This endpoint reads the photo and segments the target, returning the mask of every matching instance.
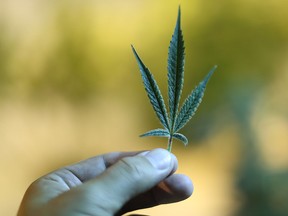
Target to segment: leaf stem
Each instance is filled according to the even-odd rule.
[[[170,153],[172,149],[172,143],[173,139],[172,136],[169,136],[168,140],[168,144],[167,149]]]

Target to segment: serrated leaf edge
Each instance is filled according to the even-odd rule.
[[[152,136],[165,137],[169,137],[170,135],[169,131],[168,131],[164,129],[155,129],[151,130],[139,136],[142,137]]]
[[[181,27],[181,11],[179,6],[177,21],[172,38],[170,42],[168,56],[168,64],[167,68],[168,72],[168,102],[169,106],[170,128],[173,133],[173,129],[178,110],[180,100],[182,92],[184,81],[184,77],[185,51],[184,42]]]
[[[188,121],[192,118],[199,106],[201,102],[208,82],[215,70],[216,70],[217,66],[214,66],[206,76],[199,84],[191,93],[186,99],[183,104],[176,119],[175,130],[175,132],[177,132],[182,128],[183,128]]]
[[[188,140],[185,135],[184,135],[180,133],[174,133],[172,137],[179,140],[183,142],[183,143],[186,147],[188,144]]]
[[[132,49],[137,61],[141,74],[144,86],[147,94],[150,100],[150,102],[158,118],[163,126],[168,130],[170,129],[168,115],[166,107],[164,101],[163,97],[157,83],[152,74],[149,70],[144,64],[141,59],[132,45],[131,44]]]

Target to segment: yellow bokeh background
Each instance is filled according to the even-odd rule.
[[[32,0],[0,0],[0,168],[2,175],[0,182],[0,215],[15,215],[27,186],[37,178],[55,169],[95,155],[116,151],[128,151],[166,147],[166,140],[161,138],[138,138],[139,134],[160,126],[148,101],[130,45],[134,45],[142,59],[155,76],[166,100],[167,91],[166,76],[167,51],[176,20],[179,3],[182,10],[182,26],[186,50],[185,80],[183,94],[183,99],[216,63],[219,67],[210,81],[203,101],[195,116],[182,132],[189,138],[190,142],[186,148],[179,142],[174,142],[173,151],[179,161],[179,173],[184,173],[193,179],[195,187],[194,196],[182,202],[138,211],[136,212],[149,215],[199,215],[203,216],[258,215],[288,216],[288,211],[285,201],[288,197],[288,96],[287,92],[288,78],[288,2],[284,0],[215,0],[187,0],[179,1],[125,0],[121,1],[79,0],[62,1]]]

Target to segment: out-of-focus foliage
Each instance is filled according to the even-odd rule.
[[[49,94],[59,95],[65,99],[79,103],[89,100],[97,91],[97,87],[101,81],[101,77],[97,72],[97,64],[102,54],[98,52],[95,43],[97,43],[97,36],[93,32],[93,25],[91,25],[91,14],[85,14],[84,9],[79,15],[80,17],[75,16],[72,12],[70,12],[62,6],[57,13],[55,20],[55,29],[57,36],[54,46],[46,58],[40,75],[32,79],[31,87],[31,96],[37,96],[37,99],[43,99],[43,96],[49,96]]]
[[[231,96],[237,98],[237,89],[244,88],[248,85],[258,86],[255,91],[269,83],[278,74],[279,66],[283,61],[283,56],[287,55],[288,35],[287,28],[284,27],[284,21],[287,16],[284,9],[287,8],[287,4],[282,1],[269,1],[265,2],[253,1],[231,1],[221,0],[219,1],[200,1],[198,11],[199,17],[196,21],[192,19],[188,20],[188,39],[190,33],[191,42],[187,44],[187,50],[191,49],[194,56],[187,56],[187,67],[196,71],[188,82],[192,85],[194,79],[199,79],[199,71],[205,71],[206,68],[215,63],[219,65],[219,74],[216,81],[210,83],[206,97],[206,102],[207,106],[202,108],[202,116],[198,115],[198,120],[210,125],[207,118],[212,119],[216,116],[207,116],[207,112],[218,113],[215,109],[227,109],[233,112],[231,105]],[[197,121],[191,121],[192,127],[196,128],[194,137],[200,136],[201,132],[197,130],[197,125],[202,124]],[[218,104],[217,108],[214,104]]]
[[[1,31],[0,38],[0,97],[3,96],[5,96],[6,90],[7,85],[9,85],[11,81],[11,78],[9,72],[9,67],[11,51],[12,47],[9,46],[10,44],[7,37],[5,29],[5,23],[1,22],[1,19],[0,22],[0,33]]]
[[[235,215],[262,216],[285,216],[288,212],[287,202],[288,196],[288,167],[275,170],[265,166],[265,161],[261,155],[259,147],[255,133],[251,127],[251,122],[252,108],[255,103],[254,99],[256,95],[250,92],[254,89],[248,87],[250,91],[240,90],[241,94],[237,100],[232,100],[235,109],[238,122],[243,146],[242,145],[243,150],[242,159],[239,165],[239,169],[235,176],[236,187],[239,191],[239,195],[240,207]],[[239,103],[246,101],[244,105]],[[277,148],[277,143],[274,147]]]

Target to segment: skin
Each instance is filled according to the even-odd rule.
[[[155,150],[140,152],[118,152],[97,156],[69,166],[59,169],[44,176],[33,182],[27,190],[22,201],[18,212],[18,216],[77,216],[105,216],[120,215],[135,210],[181,201],[191,196],[193,189],[193,185],[189,177],[179,174],[175,174],[178,164],[176,157],[171,153],[163,149],[153,149]]]

